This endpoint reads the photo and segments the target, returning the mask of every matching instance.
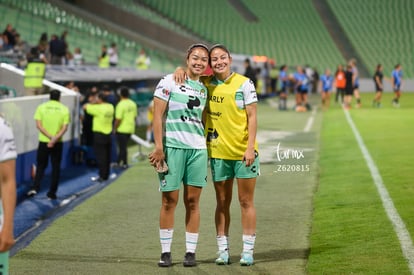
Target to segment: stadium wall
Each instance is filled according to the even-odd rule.
[[[34,114],[37,106],[49,100],[49,94],[34,96],[23,96],[12,98],[0,99],[0,111],[11,125],[13,130],[18,156],[16,163],[16,176],[18,197],[25,193],[32,178],[32,168],[36,161],[36,153],[38,145],[38,132],[34,118]],[[64,87],[48,81],[44,81],[44,85],[50,89],[59,89],[62,93],[61,98],[61,102],[67,106],[71,113],[71,123],[63,137],[64,146],[63,147],[63,156],[61,166],[61,170],[73,165],[72,158],[72,151],[77,147],[80,133],[79,108],[79,94]],[[11,87],[22,93],[23,73],[21,70],[15,71],[11,71],[3,64],[0,65],[0,83]],[[50,173],[51,168],[47,167],[46,174]]]

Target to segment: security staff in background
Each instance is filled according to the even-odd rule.
[[[99,92],[95,102],[88,103],[83,106],[84,110],[93,117],[92,127],[93,135],[93,146],[98,166],[99,171],[99,175],[96,177],[91,177],[92,181],[103,182],[109,178],[111,157],[111,149],[112,145],[111,136],[113,129],[114,108],[112,104],[106,102],[106,98],[103,92]]]
[[[70,115],[69,108],[61,103],[60,100],[61,93],[57,90],[52,90],[50,93],[50,100],[38,106],[35,112],[34,117],[39,134],[39,143],[37,153],[37,164],[36,173],[32,189],[28,192],[27,196],[34,196],[39,192],[42,178],[47,167],[49,158],[51,159],[52,173],[51,182],[47,197],[52,200],[57,198],[56,193],[58,189],[60,174],[60,168],[63,148],[62,137],[67,130],[70,119]]]
[[[25,72],[24,77],[24,81],[25,95],[34,95],[41,94],[43,86],[43,81],[46,71],[46,66],[47,60],[45,54],[45,50],[40,43],[38,46],[31,48],[30,52],[27,56],[28,62],[26,67],[24,71]]]
[[[116,136],[119,150],[117,164],[123,168],[127,168],[128,164],[127,145],[131,135],[135,133],[136,120],[137,114],[137,107],[136,103],[129,98],[129,87],[121,87],[120,92],[121,99],[116,106],[115,111],[115,121],[114,128],[116,132]]]
[[[109,56],[107,51],[107,47],[106,45],[102,45],[101,50],[101,55],[99,57],[98,64],[99,68],[109,68],[110,64]]]

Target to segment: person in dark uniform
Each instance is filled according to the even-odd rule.
[[[345,109],[350,109],[351,107],[351,103],[353,95],[354,89],[354,82],[353,69],[352,65],[347,65],[347,69],[345,72],[345,90],[344,105]]]
[[[36,195],[40,189],[41,182],[50,156],[52,168],[52,175],[51,184],[47,196],[50,199],[55,199],[57,198],[56,194],[58,187],[60,175],[60,167],[63,147],[62,138],[68,127],[70,120],[70,113],[68,107],[59,102],[61,93],[57,90],[52,90],[50,93],[50,100],[38,106],[35,112],[34,118],[36,121],[36,125],[39,132],[39,143],[37,153],[37,166],[34,181],[32,188],[27,195],[32,196]]]
[[[383,68],[381,64],[378,64],[376,68],[375,74],[374,74],[373,78],[375,85],[375,91],[376,89],[375,97],[373,101],[373,107],[381,107],[381,100],[383,89],[383,71],[382,73]]]

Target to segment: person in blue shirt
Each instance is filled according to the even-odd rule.
[[[401,95],[401,88],[403,79],[403,75],[402,68],[400,64],[397,64],[392,72],[392,84],[394,93],[394,97],[392,102],[394,107],[399,107],[399,99]]]
[[[322,107],[325,108],[329,108],[330,102],[330,94],[332,90],[334,79],[329,69],[326,69],[324,74],[320,77],[320,86],[322,102]]]
[[[294,74],[295,85],[296,103],[296,111],[302,111],[309,110],[311,109],[309,104],[307,100],[308,98],[308,81],[309,81],[302,67],[298,65],[297,70]]]
[[[281,88],[279,94],[279,110],[287,110],[287,97],[288,93],[289,77],[287,71],[287,65],[282,65],[280,68],[279,77]]]

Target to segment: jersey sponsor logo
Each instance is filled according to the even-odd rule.
[[[190,92],[194,95],[201,96],[199,97],[205,98],[206,96],[206,90],[202,88],[201,89],[197,89],[189,86],[183,85],[182,84],[179,88],[180,91],[184,93],[189,92]]]
[[[217,96],[209,96],[209,101],[215,102],[218,103],[223,103],[224,99],[224,96],[219,96],[221,97]]]
[[[211,141],[216,139],[220,136],[219,135],[216,129],[212,128],[208,128],[207,135],[207,142],[211,142]]]
[[[257,173],[257,168],[254,164],[254,166],[252,166],[250,170],[252,171],[250,172]]]
[[[170,92],[168,89],[163,88],[162,90],[162,94],[166,96],[169,96]]]
[[[192,110],[195,107],[199,107],[201,103],[198,97],[193,96],[189,96],[189,100],[187,104],[188,109]]]
[[[183,115],[180,117],[183,122],[190,122],[197,123],[201,124],[202,122],[201,120],[190,117]]]
[[[208,112],[208,114],[212,117],[217,117],[217,118],[221,116],[223,114],[220,112]]]

